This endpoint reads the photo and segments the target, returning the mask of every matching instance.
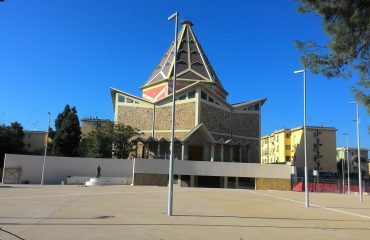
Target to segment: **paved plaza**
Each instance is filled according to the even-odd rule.
[[[45,240],[61,239],[65,240],[120,239],[233,239],[241,240],[260,239],[369,239],[370,233],[370,196],[364,196],[364,202],[359,202],[358,196],[326,193],[314,193],[310,195],[312,204],[311,208],[304,208],[304,193],[277,191],[262,191],[219,189],[183,188],[174,187],[174,217],[168,217],[166,213],[167,205],[167,188],[148,186],[118,186],[86,187],[66,185],[55,186],[47,185],[42,187],[35,185],[1,185],[0,190],[0,216],[0,240],[8,239]],[[16,236],[15,237],[3,231],[8,231]]]

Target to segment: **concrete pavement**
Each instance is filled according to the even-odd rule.
[[[167,188],[148,186],[113,186],[85,187],[65,185],[46,185],[42,187],[35,185],[12,185],[8,187],[0,187],[0,227],[26,240],[77,239],[85,240],[98,239],[228,239],[251,239],[368,239],[370,235],[370,196],[364,196],[365,201],[361,203],[355,195],[345,195],[326,193],[311,193],[312,208],[304,208],[304,193],[277,191],[258,191],[223,189],[180,188],[176,186],[174,190],[174,217],[168,217],[166,213],[167,207]],[[0,232],[0,239],[19,239],[4,232]]]

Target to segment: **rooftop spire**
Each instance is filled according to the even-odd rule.
[[[185,20],[180,23],[184,26],[185,25],[189,25],[191,28],[194,24],[189,20]]]
[[[187,81],[199,81],[216,84],[226,96],[227,94],[211,65],[192,29],[193,23],[188,20],[182,21],[182,28],[178,36],[178,45],[177,54],[178,54],[176,66],[177,70],[177,79]],[[158,66],[154,70],[146,82],[143,87],[150,86],[169,79],[173,76],[174,54],[174,45],[172,41],[170,46],[162,58]]]

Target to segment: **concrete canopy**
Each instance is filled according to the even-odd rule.
[[[182,141],[183,142],[188,142],[191,138],[197,134],[199,134],[206,142],[213,143],[217,143],[217,142],[209,132],[207,128],[205,127],[203,123],[201,123],[195,127],[186,135]]]

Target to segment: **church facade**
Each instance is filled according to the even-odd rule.
[[[266,100],[265,98],[233,104],[227,101],[228,92],[224,88],[211,65],[192,29],[193,24],[188,21],[184,21],[178,36],[178,47],[176,51],[172,42],[158,65],[141,88],[142,96],[136,96],[111,87],[111,92],[115,122],[123,123],[139,129],[142,134],[138,139],[136,157],[159,159],[169,158],[170,148],[172,105],[172,92],[176,89],[176,99],[175,144],[174,155],[175,159],[201,161],[240,162],[259,163],[260,155],[261,121],[261,108]],[[176,64],[176,73],[177,82],[175,88],[172,83],[174,64]],[[174,63],[174,55],[177,51],[177,62]]]

